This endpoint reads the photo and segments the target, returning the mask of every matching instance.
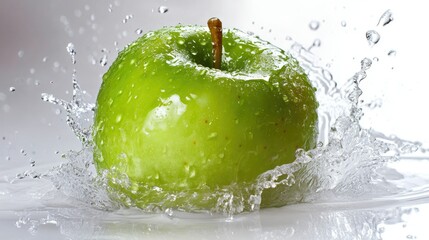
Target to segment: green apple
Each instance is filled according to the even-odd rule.
[[[104,76],[97,100],[94,127],[94,138],[95,146],[94,157],[97,169],[107,175],[111,184],[127,205],[135,205],[142,208],[152,205],[182,208],[191,197],[196,200],[192,203],[195,209],[210,209],[216,201],[207,196],[216,191],[228,191],[233,195],[239,195],[255,183],[258,175],[277,166],[293,162],[297,148],[308,149],[314,147],[317,135],[317,103],[314,89],[296,60],[282,50],[267,42],[234,29],[223,29],[223,46],[222,65],[220,69],[212,68],[213,63],[211,34],[205,26],[176,26],[163,28],[146,34],[123,50]]]

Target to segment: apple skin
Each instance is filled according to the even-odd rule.
[[[222,69],[212,69],[212,48],[210,34],[207,28],[196,26],[178,26],[165,28],[146,34],[123,50],[105,75],[97,98],[93,136],[95,145],[94,158],[97,169],[108,174],[112,186],[126,199],[127,205],[135,205],[144,209],[146,205],[165,202],[165,197],[173,193],[187,192],[195,194],[241,185],[252,186],[260,174],[277,166],[293,162],[297,148],[309,149],[315,146],[317,134],[317,103],[314,89],[297,61],[280,49],[266,42],[233,29],[224,29]],[[199,201],[201,209],[210,208],[213,202]],[[182,203],[172,201],[168,207],[180,207]],[[232,193],[239,194],[240,188],[235,187]],[[153,188],[164,194],[153,194]],[[126,181],[120,182],[121,177],[126,176]]]

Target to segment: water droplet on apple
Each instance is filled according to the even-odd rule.
[[[122,119],[122,114],[121,116],[120,114],[116,116],[116,123],[119,123]]]
[[[158,9],[158,13],[159,13],[163,14],[168,12],[169,11],[168,7],[164,6],[159,6]]]
[[[392,21],[393,21],[393,19],[392,12],[390,10],[386,10],[388,11],[384,12],[380,18],[378,23],[377,26],[381,24],[381,26],[384,26],[388,24]]]
[[[309,25],[310,29],[314,31],[318,29],[320,25],[319,21],[314,20],[310,22]]]
[[[378,32],[374,30],[370,30],[366,32],[366,39],[367,39],[369,44],[372,46],[378,43],[380,39],[380,36]]]
[[[216,132],[212,132],[212,134],[211,132],[207,138],[210,139],[208,140],[216,138],[218,135],[218,133]]]
[[[196,176],[196,172],[194,168],[192,168],[191,170],[190,168],[189,174],[189,178],[194,178]]]

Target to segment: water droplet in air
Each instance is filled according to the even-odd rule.
[[[341,20],[341,25],[342,27],[346,27],[347,25],[347,23],[344,19],[342,22]]]
[[[377,26],[381,24],[381,26],[384,26],[388,24],[392,21],[393,21],[392,12],[390,10],[386,10],[388,11],[384,12],[380,18],[378,23]]]
[[[368,58],[364,58],[363,60],[362,58],[361,64],[361,68],[363,71],[367,70],[371,67],[372,63],[372,61]]]
[[[135,30],[135,33],[139,35],[141,35],[143,32],[144,31],[140,28],[139,28]]]
[[[15,92],[16,90],[16,88],[14,87],[10,87],[9,90],[11,92]]]
[[[388,52],[388,56],[396,56],[396,51],[395,50],[391,50]]]
[[[164,6],[160,6],[158,9],[158,13],[163,13],[161,14],[166,13],[167,13],[169,9],[167,8],[169,7]]]
[[[72,59],[72,63],[75,64],[76,62],[75,57],[76,53],[75,48],[73,43],[68,43],[68,44],[66,48]]]
[[[19,52],[18,50],[18,57],[21,58],[24,56],[24,51],[20,50]]]
[[[315,31],[316,30],[318,29],[320,25],[319,21],[314,20],[310,22],[309,25],[310,29]]]
[[[321,40],[319,39],[315,39],[313,42],[312,46],[315,47],[320,47],[321,45]]]
[[[106,66],[107,64],[107,55],[103,55],[103,56],[100,60],[99,62],[101,66]]]
[[[128,21],[129,20],[133,18],[133,15],[131,14],[127,15],[126,15],[124,19],[122,21],[123,23],[127,23]]]
[[[373,30],[370,30],[366,32],[366,38],[371,46],[374,45],[378,43],[380,39],[380,37],[379,33]]]

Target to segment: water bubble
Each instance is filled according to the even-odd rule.
[[[378,57],[374,57],[373,60],[377,62],[379,61],[379,58]]]
[[[101,66],[106,66],[107,64],[107,55],[103,55],[99,62]]]
[[[5,158],[8,162],[11,158],[10,156],[6,156]]]
[[[108,11],[110,14],[112,11],[113,5],[111,4],[109,4]]]
[[[43,57],[42,62],[46,62],[47,61],[47,57]]]
[[[342,27],[346,27],[347,25],[347,23],[344,19],[342,22],[341,20],[341,25]]]
[[[396,51],[395,50],[391,50],[388,52],[388,56],[396,56]]]
[[[140,28],[137,28],[135,31],[136,34],[141,35],[143,32],[144,31]]]
[[[10,87],[9,90],[11,92],[15,92],[16,90],[16,88],[14,87]]]
[[[19,50],[18,53],[18,57],[21,58],[24,56],[24,51],[23,50]]]
[[[314,31],[318,29],[320,25],[319,21],[314,20],[310,22],[309,25],[310,29]]]
[[[383,26],[387,25],[388,24],[392,21],[393,21],[392,13],[390,10],[390,9],[385,12],[384,12],[380,18],[378,23],[377,26],[381,24]]]
[[[379,42],[380,38],[380,37],[379,33],[374,30],[370,30],[366,32],[366,38],[371,46],[377,44]]]
[[[169,11],[168,7],[164,6],[159,6],[158,9],[158,13],[162,13],[163,14],[168,12]]]

